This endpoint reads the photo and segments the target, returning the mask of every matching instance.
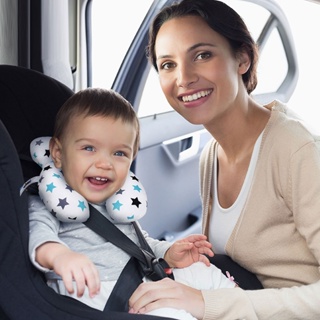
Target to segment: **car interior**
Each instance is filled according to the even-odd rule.
[[[20,196],[19,191],[24,182],[40,173],[40,168],[31,158],[29,149],[30,141],[41,136],[52,136],[53,122],[58,109],[75,92],[86,87],[99,86],[111,88],[118,92],[131,102],[139,117],[141,129],[141,143],[138,155],[131,169],[140,179],[148,194],[148,213],[141,220],[142,227],[154,238],[174,241],[193,233],[201,233],[201,202],[199,194],[199,157],[210,136],[203,127],[190,124],[170,108],[161,93],[156,73],[148,63],[145,54],[150,21],[162,7],[171,4],[174,0],[147,0],[145,12],[123,54],[117,52],[118,44],[111,40],[116,28],[108,29],[103,25],[95,25],[95,0],[0,0],[0,197],[1,201],[0,224],[0,318],[5,320],[48,319],[141,319],[141,317],[120,312],[100,312],[72,299],[57,295],[46,284],[42,273],[34,268],[28,257],[28,214],[26,193]],[[291,27],[285,14],[276,0],[224,0],[229,4],[240,10],[246,20],[250,7],[259,7],[261,14],[252,25],[261,55],[261,81],[254,97],[262,104],[276,98],[288,103],[296,90],[301,68],[307,62],[298,58]],[[101,51],[108,65],[97,63],[95,53]],[[103,30],[100,38],[94,38],[94,27]],[[102,0],[110,6],[106,13],[119,13],[111,7],[112,2]],[[278,59],[282,61],[283,69],[273,63]],[[96,78],[100,68],[102,74],[100,83]],[[131,20],[135,18],[132,12],[127,12]],[[298,117],[292,110],[287,111],[294,117]],[[96,42],[102,46],[97,49],[93,46]],[[144,316],[145,320],[158,317]],[[125,1],[117,4],[123,7]],[[279,55],[274,54],[278,48]],[[104,82],[109,77],[109,83]]]
[[[144,0],[151,6],[146,12],[139,13],[142,21],[137,22],[138,27],[132,39],[128,39],[122,56],[120,47],[116,45],[117,50],[108,48],[116,40],[104,42],[107,38],[113,39],[113,32],[104,25],[95,24],[97,13],[103,10],[97,7],[100,0],[82,1],[69,0],[25,1],[13,1],[3,0],[0,5],[1,11],[17,18],[17,25],[10,26],[10,33],[5,33],[2,39],[5,49],[0,57],[0,63],[20,66],[40,72],[59,81],[74,92],[87,87],[94,86],[109,87],[103,82],[97,82],[97,73],[102,71],[102,79],[109,78],[111,88],[120,93],[131,102],[139,117],[141,129],[141,140],[139,152],[131,168],[139,177],[148,192],[148,214],[141,219],[141,225],[152,237],[174,241],[187,235],[201,231],[201,203],[199,193],[199,158],[203,148],[210,136],[202,126],[192,125],[171,109],[160,91],[157,76],[146,59],[145,52],[148,36],[148,27],[155,14],[164,6],[171,4],[173,0],[161,1]],[[275,99],[288,101],[296,87],[299,71],[295,47],[289,24],[281,8],[275,0],[226,0],[227,3],[240,10],[246,19],[250,10],[258,8],[259,19],[254,19],[252,27],[261,52],[261,63],[268,72],[262,72],[258,87],[255,91],[255,98],[262,103]],[[273,64],[274,56],[265,56],[264,52],[276,48],[279,53],[277,59],[282,61],[283,68],[270,68]],[[44,115],[50,117],[56,112],[46,105]],[[96,40],[97,28],[103,30],[103,34]],[[1,20],[0,24],[7,30],[6,20]],[[101,52],[104,59],[99,60],[95,54]],[[21,120],[30,115],[16,114]],[[136,17],[128,15],[127,24]],[[118,33],[123,36],[130,31],[122,33]],[[9,134],[15,134],[12,129]]]

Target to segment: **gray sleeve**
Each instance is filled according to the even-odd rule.
[[[153,251],[156,257],[159,258],[163,258],[166,252],[170,247],[173,244],[171,243],[166,241],[162,241],[149,237],[148,233],[144,230],[142,230],[142,232],[147,242]],[[141,226],[138,224],[140,228],[141,230]]]
[[[30,195],[28,199],[29,205],[29,256],[32,263],[40,270],[48,273],[49,269],[41,267],[35,260],[35,252],[38,247],[46,242],[57,242],[66,245],[59,239],[58,235],[60,223],[57,219],[53,217],[49,211],[46,208],[39,196],[35,195]]]

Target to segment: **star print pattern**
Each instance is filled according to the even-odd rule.
[[[51,160],[49,146],[49,144],[51,137],[42,137],[33,140],[30,145],[31,153],[31,155],[34,161],[41,167],[44,165],[48,164]]]
[[[83,211],[88,207],[86,206],[84,201],[80,201],[79,199],[79,202],[78,207]]]
[[[139,209],[139,205],[142,203],[138,200],[137,196],[136,198],[131,198],[132,202],[132,205],[134,205],[138,207]]]
[[[126,190],[121,189],[119,189],[116,194],[121,194]]]
[[[39,188],[39,193],[43,199],[47,199],[50,197],[51,201],[43,201],[47,203],[47,207],[50,206],[49,211],[54,212],[54,216],[58,219],[64,222],[68,222],[72,221],[79,222],[83,222],[87,220],[90,214],[88,205],[86,200],[79,194],[72,189],[65,181],[62,172],[53,165],[49,165],[43,169],[42,178],[42,182],[38,184]],[[46,189],[44,193],[43,186],[46,181],[51,182],[46,184]],[[53,201],[54,198],[57,201]],[[50,192],[50,196],[48,195]]]
[[[67,183],[66,185],[65,189],[70,191],[71,193],[73,190]]]
[[[52,183],[46,185],[47,187],[46,191],[49,192],[51,192],[52,193],[54,188],[56,188],[56,186]]]
[[[35,144],[39,146],[44,142],[40,139],[36,141]]]
[[[128,176],[127,180],[120,190],[113,196],[107,200],[106,205],[108,212],[113,220],[124,223],[140,219],[146,212],[147,208],[147,199],[146,194],[142,185],[139,180],[134,174],[130,173]]]
[[[118,201],[120,200],[118,200],[114,203],[113,204],[113,210],[119,210],[120,212],[120,208],[123,204]]]
[[[83,222],[87,220],[90,214],[87,202],[81,195],[77,193],[65,182],[62,171],[55,166],[50,155],[49,144],[51,137],[42,137],[34,140],[30,146],[30,152],[33,159],[42,169],[37,181],[39,191],[39,195],[45,204],[49,212],[59,220],[65,222],[75,221],[76,222]]]
[[[56,212],[53,210],[52,209],[50,213],[55,217],[56,217]]]
[[[130,177],[133,179],[131,180],[135,180],[139,182],[139,179],[134,175]]]
[[[59,202],[57,206],[60,206],[63,210],[65,207],[66,206],[70,204],[67,202],[67,198],[61,199],[59,197]]]
[[[134,185],[133,188],[135,190],[139,192],[142,190],[138,185]]]
[[[50,156],[50,150],[48,149],[46,149],[44,155],[44,156],[49,158]]]

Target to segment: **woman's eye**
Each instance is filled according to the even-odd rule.
[[[196,56],[196,60],[204,60],[209,58],[213,55],[209,52],[205,52],[201,53]]]
[[[163,63],[160,65],[160,69],[167,70],[168,70],[174,67],[174,63],[170,62],[165,62],[166,63]]]

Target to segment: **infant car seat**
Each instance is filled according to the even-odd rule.
[[[57,81],[36,71],[14,66],[0,65],[0,94],[1,98],[0,115],[0,197],[1,201],[0,220],[0,319],[21,320],[29,320],[39,319],[44,320],[57,319],[61,320],[102,319],[128,320],[141,319],[141,315],[133,315],[126,313],[108,311],[104,312],[93,309],[74,299],[59,295],[46,285],[43,274],[34,267],[29,260],[28,253],[28,238],[29,230],[27,199],[26,193],[19,195],[20,188],[26,180],[39,174],[41,168],[30,158],[29,145],[33,139],[40,136],[52,135],[55,115],[60,107],[73,93],[70,89]],[[158,319],[167,319],[153,316],[143,316],[145,320]]]

